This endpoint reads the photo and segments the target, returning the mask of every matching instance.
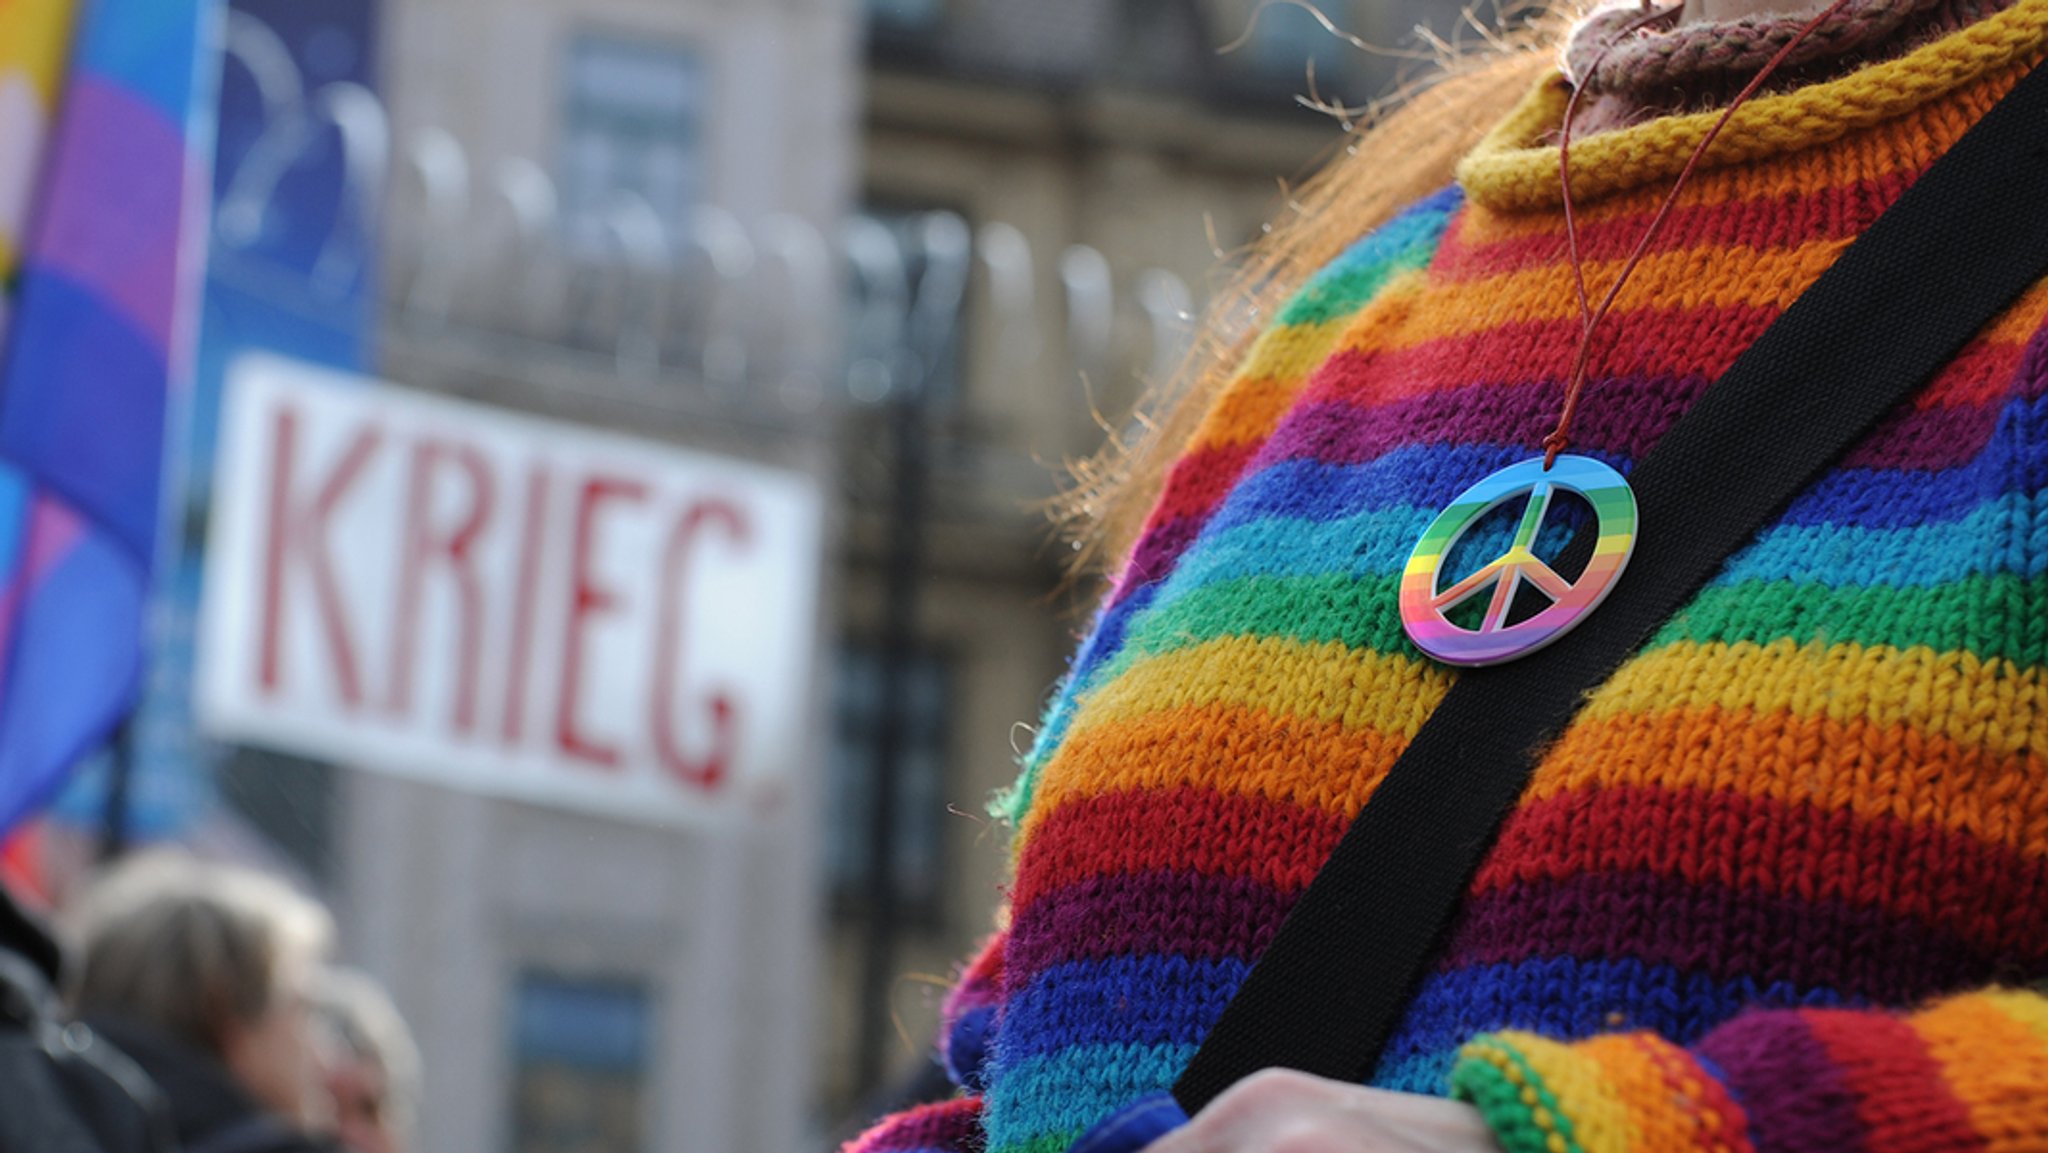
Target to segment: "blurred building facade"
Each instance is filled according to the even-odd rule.
[[[854,191],[858,15],[838,0],[729,3],[650,0],[382,0],[382,46],[393,140],[377,375],[400,383],[828,478],[832,474],[837,293],[830,242]],[[812,787],[763,825],[682,830],[473,795],[357,771],[340,776],[336,890],[346,948],[389,984],[418,1029],[429,1078],[422,1149],[784,1151],[814,1142],[810,1115],[817,801]]]
[[[1338,125],[1295,101],[1306,90],[1351,103],[1387,90],[1393,67],[1337,40],[1301,8],[1189,0],[316,0],[375,13],[374,115],[337,98],[366,166],[376,306],[348,363],[401,385],[802,472],[825,486],[831,511],[813,741],[793,803],[765,827],[684,830],[473,794],[254,748],[205,751],[231,819],[210,845],[291,871],[337,904],[345,953],[387,983],[418,1033],[427,1074],[421,1150],[768,1152],[820,1147],[927,1060],[944,984],[993,925],[1007,865],[1007,832],[984,816],[1076,641],[1093,588],[1071,582],[1041,510],[1069,460],[1090,454],[1126,417],[1146,378],[1171,370],[1221,255],[1251,241],[1285,206],[1283,186],[1343,144]],[[1408,42],[1422,3],[1356,1],[1323,6],[1331,21],[1382,45]],[[229,68],[261,90],[268,49],[246,36]],[[315,0],[236,0],[246,15]]]

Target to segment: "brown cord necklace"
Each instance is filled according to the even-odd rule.
[[[1559,132],[1559,170],[1568,254],[1581,321],[1580,335],[1566,382],[1564,402],[1557,425],[1542,442],[1543,453],[1490,474],[1454,499],[1421,536],[1403,571],[1398,598],[1405,631],[1418,648],[1441,662],[1465,666],[1496,664],[1523,656],[1557,640],[1595,610],[1617,583],[1633,551],[1638,530],[1636,501],[1621,473],[1600,460],[1568,452],[1570,431],[1587,385],[1595,335],[1672,212],[1679,195],[1724,127],[1807,37],[1851,2],[1833,0],[1780,48],[1704,133],[1596,308],[1592,305],[1581,257],[1569,167],[1572,129],[1585,83],[1574,83]],[[1535,556],[1532,548],[1556,489],[1571,491],[1593,506],[1599,530],[1594,554],[1576,580],[1568,581]],[[1437,587],[1444,564],[1463,535],[1495,508],[1518,498],[1527,501],[1507,552],[1445,589]],[[1647,10],[1626,24],[1603,46],[1586,71],[1591,76],[1621,40],[1674,15],[1673,9]],[[1508,622],[1517,590],[1524,584],[1532,585],[1551,603],[1523,621]],[[1483,592],[1491,593],[1477,629],[1453,624],[1446,615]]]

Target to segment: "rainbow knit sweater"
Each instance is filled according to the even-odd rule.
[[[2048,285],[2030,292],[1745,548],[1585,705],[1545,756],[1472,885],[1450,937],[1372,1083],[1472,1100],[1510,1151],[2048,1149],[2048,1000],[2022,990],[2048,973]],[[1053,1153],[1127,1102],[1170,1086],[1314,873],[1457,674],[1412,649],[1397,617],[1397,576],[1418,535],[1454,495],[1490,472],[1533,455],[1554,422],[1579,329],[1550,148],[1565,92],[1557,80],[1540,87],[1460,169],[1460,185],[1403,213],[1315,276],[1264,334],[1187,449],[1043,726],[1013,801],[1019,829],[1007,928],[966,974],[950,1056],[972,1095],[883,1122],[854,1146],[867,1153],[960,1149]],[[1689,405],[1953,141],[2048,50],[2048,0],[2028,0],[1894,60],[1746,105],[1715,145],[1607,323],[1572,449],[1627,471]],[[1679,116],[1590,138],[1573,149],[1587,270],[1597,297],[1645,226],[1708,119]]]

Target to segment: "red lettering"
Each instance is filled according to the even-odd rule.
[[[693,504],[674,526],[664,554],[660,591],[661,596],[650,718],[655,747],[666,771],[678,781],[707,790],[715,789],[727,776],[733,757],[737,726],[736,709],[727,692],[712,693],[708,708],[712,729],[709,751],[701,759],[687,756],[671,714],[681,673],[680,660],[686,604],[684,580],[696,538],[706,528],[716,524],[735,544],[745,544],[750,536],[749,526],[738,507],[723,501],[706,501]]]
[[[542,545],[547,524],[550,483],[549,471],[545,465],[535,465],[528,474],[523,526],[511,622],[511,647],[508,658],[501,732],[506,745],[516,744],[522,737]]]
[[[315,598],[341,698],[350,707],[361,703],[362,691],[347,614],[331,566],[326,529],[330,516],[381,444],[381,432],[374,424],[361,429],[309,503],[301,505],[292,499],[298,423],[297,409],[287,404],[278,408],[274,433],[264,581],[260,681],[265,691],[275,693],[281,686],[286,566],[295,560],[306,567],[312,579]]]
[[[578,723],[584,656],[585,627],[591,617],[618,605],[614,591],[598,585],[591,569],[596,538],[598,512],[606,502],[617,500],[642,501],[648,496],[643,484],[612,477],[592,477],[583,484],[579,493],[574,530],[570,605],[566,625],[563,669],[556,720],[556,743],[564,753],[597,765],[616,768],[621,758],[617,747],[599,743],[579,732]]]
[[[460,623],[453,725],[456,733],[467,734],[474,728],[482,628],[483,592],[471,549],[493,514],[494,488],[486,461],[474,447],[424,439],[413,448],[408,480],[406,525],[391,648],[389,710],[402,715],[411,708],[413,674],[417,661],[420,602],[430,562],[443,562],[455,582]],[[439,529],[433,524],[438,475],[451,460],[468,477],[466,512],[452,529]]]

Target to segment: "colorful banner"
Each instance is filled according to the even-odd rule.
[[[204,580],[203,564],[222,385],[229,363],[257,349],[335,368],[366,369],[376,310],[376,218],[389,146],[382,108],[375,96],[375,4],[370,0],[229,0],[221,42],[208,256],[197,359],[189,403],[173,425],[166,481],[176,513],[161,575],[152,596],[148,682],[126,742],[125,835],[142,842],[187,836],[217,805],[215,773],[226,751],[196,734],[192,702],[195,618]],[[109,757],[90,762],[54,811],[60,821],[97,831],[107,824]]]
[[[82,9],[61,115],[39,178],[0,379],[0,831],[11,827],[44,801],[82,755],[100,745],[132,706],[140,683],[145,601],[158,542],[164,416],[189,365],[200,257],[196,219],[208,133],[192,130],[199,48],[214,8],[207,0],[93,0]],[[37,29],[60,17],[45,11]]]

